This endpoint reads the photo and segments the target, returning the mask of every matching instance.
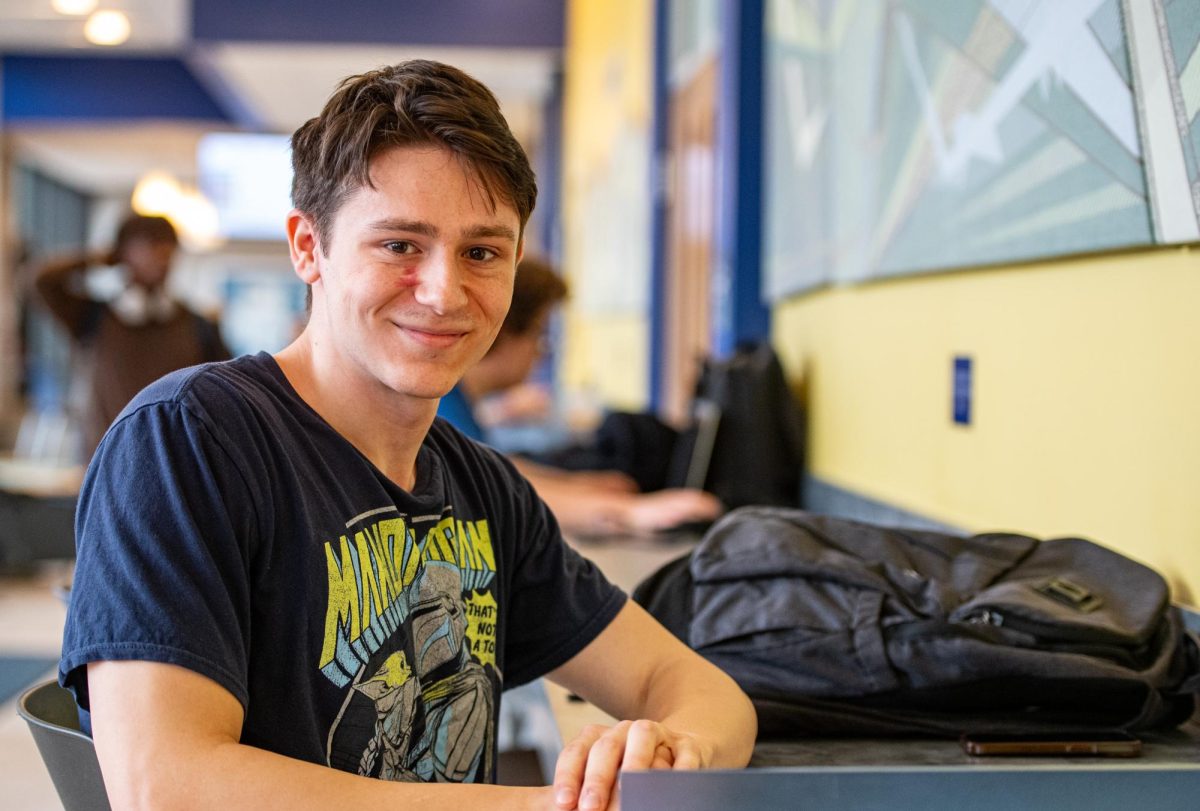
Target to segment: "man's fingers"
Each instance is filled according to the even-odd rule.
[[[574,809],[577,805],[588,759],[592,746],[608,729],[602,726],[592,725],[584,728],[578,736],[564,747],[557,760],[554,781],[554,793],[556,806],[563,809]]]
[[[602,811],[618,805],[617,786],[619,772],[628,769],[700,769],[708,762],[700,744],[690,736],[673,733],[654,720],[621,721],[613,727],[589,726],[564,748],[557,762],[554,781],[555,805],[561,809],[578,809],[582,811]]]
[[[656,752],[662,740],[662,730],[657,723],[646,720],[639,720],[632,723],[625,745],[624,755],[620,769],[643,769],[650,768],[655,758]]]
[[[625,745],[631,722],[623,721],[610,729],[592,744],[587,760],[581,793],[578,806],[581,811],[599,811],[606,808],[611,794],[617,780],[618,771],[625,751]]]
[[[672,768],[678,770],[693,770],[702,768],[704,764],[698,747],[688,738],[682,737],[676,739],[674,749],[674,759]]]

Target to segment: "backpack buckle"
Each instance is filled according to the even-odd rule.
[[[1063,577],[1055,577],[1046,583],[1037,587],[1037,591],[1048,597],[1084,613],[1089,613],[1103,605],[1103,599],[1085,587]]]

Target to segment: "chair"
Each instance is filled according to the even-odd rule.
[[[72,694],[51,680],[30,688],[20,697],[17,710],[27,723],[61,800],[65,811],[111,811],[92,739],[80,730],[76,706]]]

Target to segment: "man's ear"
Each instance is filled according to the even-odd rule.
[[[302,281],[311,286],[320,280],[320,266],[317,255],[321,249],[319,239],[312,221],[308,215],[297,209],[292,209],[288,214],[286,224],[290,255],[295,271]]]
[[[516,258],[516,262],[518,265],[523,258],[525,250],[524,236],[522,235],[519,241],[517,247]]]

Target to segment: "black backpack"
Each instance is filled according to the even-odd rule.
[[[1090,541],[1072,537],[1043,541],[1010,532],[965,537],[888,528],[788,509],[746,508],[722,518],[691,553],[667,565],[639,585],[632,596],[682,640],[732,676],[756,703],[761,735],[958,735],[965,731],[1018,733],[1114,728],[1137,730],[1177,726],[1193,714],[1200,685],[1200,648],[1195,635],[1184,630],[1179,609],[1170,604],[1165,580],[1148,568]]]
[[[716,495],[730,509],[749,505],[804,506],[801,489],[804,464],[805,428],[802,411],[791,391],[776,353],[768,342],[742,346],[727,358],[703,361],[694,398],[714,405],[719,415],[704,489]]]
[[[699,486],[717,496],[730,509],[747,505],[803,506],[801,490],[804,461],[804,422],[801,409],[791,393],[778,358],[769,343],[745,345],[726,358],[702,360],[693,401],[693,424],[680,432],[649,413],[612,412],[606,415],[589,442],[532,456],[541,463],[572,470],[618,470],[632,477],[644,493],[668,487]],[[701,425],[706,418],[715,422],[715,433]],[[702,482],[692,478],[699,469]]]

